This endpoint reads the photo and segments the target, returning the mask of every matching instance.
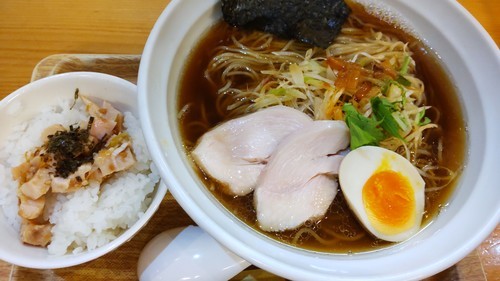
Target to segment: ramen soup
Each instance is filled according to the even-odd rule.
[[[425,207],[419,229],[431,222],[445,205],[463,166],[465,145],[465,128],[456,91],[436,56],[420,40],[395,23],[388,23],[372,15],[359,6],[352,6],[353,10],[334,43],[327,50],[296,42],[280,39],[271,35],[255,31],[239,30],[222,21],[209,29],[193,50],[183,72],[178,103],[180,129],[186,153],[190,155],[202,135],[223,122],[276,105],[291,107],[303,112],[315,120],[346,120],[345,104],[349,104],[364,116],[371,116],[369,97],[380,96],[398,105],[400,111],[394,110],[393,115],[400,126],[399,137],[388,135],[378,142],[378,146],[394,151],[406,158],[419,172],[425,182]],[[225,193],[225,187],[208,175],[193,162],[193,167],[209,191],[237,218],[260,233],[285,244],[308,250],[332,253],[355,253],[380,249],[395,243],[380,239],[368,232],[347,203],[346,198],[339,185],[337,195],[322,218],[318,220],[308,220],[296,229],[280,231],[263,231],[259,225],[254,204],[254,192],[238,195]],[[297,67],[304,77],[305,85],[294,87],[292,77],[297,74]]]

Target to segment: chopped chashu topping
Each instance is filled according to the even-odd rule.
[[[23,223],[21,224],[21,228],[20,232],[22,241],[32,245],[46,247],[51,240],[51,233],[52,225],[48,224],[37,224],[33,223],[29,220],[23,220]]]
[[[28,244],[45,247],[51,240],[51,224],[43,218],[46,196],[55,193],[64,193],[73,192],[88,185],[92,181],[100,184],[114,173],[128,169],[136,162],[129,135],[123,131],[123,114],[106,101],[100,107],[85,97],[80,96],[90,116],[88,123],[77,126],[70,126],[69,130],[58,124],[48,127],[42,134],[43,145],[27,152],[23,163],[12,169],[13,178],[19,182],[18,194],[19,202],[19,214],[22,218],[21,229],[21,240]]]

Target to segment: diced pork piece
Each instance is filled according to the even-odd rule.
[[[102,107],[100,107],[89,99],[89,98],[82,96],[80,96],[80,97],[86,106],[86,110],[89,114],[90,115],[96,118],[101,118],[110,120],[115,121],[117,121],[120,117],[122,115],[120,111],[114,108],[109,102],[103,100]]]
[[[66,193],[75,191],[83,186],[88,185],[87,175],[92,169],[92,164],[86,163],[79,166],[77,170],[72,174],[65,178],[61,177],[52,176],[51,183],[51,188],[52,192],[57,193]]]
[[[103,182],[104,177],[103,176],[101,171],[97,165],[92,165],[92,169],[91,170],[87,175],[87,181],[89,182],[93,181],[94,182],[99,182],[99,183]]]
[[[35,224],[31,222],[27,221],[23,221],[21,225],[21,240],[25,243],[37,246],[45,247],[51,240],[51,233],[52,225],[48,224]]]
[[[95,117],[99,117],[100,115],[99,111],[100,107],[88,98],[82,95],[79,95],[79,97],[86,106],[85,110],[92,116]]]
[[[27,197],[31,199],[37,199],[48,192],[49,188],[50,188],[51,182],[50,170],[46,168],[39,168],[36,172],[31,179],[23,183],[20,187],[20,191]]]
[[[98,139],[101,139],[105,136],[110,136],[117,132],[121,131],[123,122],[123,115],[108,102],[104,101],[101,107],[94,103],[89,99],[81,95],[80,97],[86,106],[86,110],[94,119],[90,130],[90,134]]]
[[[101,113],[103,113],[103,118],[109,120],[113,120],[116,124],[114,133],[117,133],[122,131],[122,127],[124,119],[124,117],[122,113],[118,110],[113,107],[109,102],[105,101],[104,101],[101,109]]]
[[[31,166],[29,162],[22,162],[21,164],[17,166],[12,168],[11,171],[13,179],[18,181],[21,182],[21,183],[26,181],[27,173],[28,175]]]
[[[101,113],[103,118],[116,121],[118,118],[118,117],[122,115],[121,112],[114,108],[109,102],[105,101],[103,101],[102,108],[101,106],[100,113]]]
[[[52,180],[51,184],[52,192],[57,193],[64,193],[68,191],[66,190],[69,190],[71,182],[70,178],[57,177],[53,177]]]
[[[254,192],[254,204],[256,209],[258,222],[262,230],[275,232],[293,229],[298,227],[308,220],[316,220],[322,218],[337,194],[337,182],[335,177],[338,173],[339,166],[343,157],[335,154],[349,145],[349,135],[347,125],[342,121],[315,121],[311,124],[298,130],[284,138],[278,146],[260,176]]]
[[[243,196],[253,191],[259,175],[267,162],[268,158],[282,139],[289,134],[306,125],[313,122],[309,116],[295,109],[283,106],[275,106],[222,123],[202,136],[191,155],[196,163],[205,173],[225,186],[225,192],[232,195]]]
[[[99,118],[95,118],[90,129],[90,135],[100,140],[106,136],[111,136],[115,127],[117,124],[116,122],[111,120]]]
[[[23,193],[18,192],[19,204],[19,208],[18,213],[22,218],[29,219],[34,219],[40,216],[43,212],[45,206],[45,202],[46,202],[45,196],[43,196],[35,200],[27,197],[22,194]]]
[[[30,155],[26,161],[17,166],[12,168],[11,170],[14,181],[15,180],[22,184],[32,178],[39,169],[43,164],[42,158],[39,155],[33,156]]]
[[[130,148],[130,143],[127,142],[122,144],[118,147],[112,147],[108,149],[104,149],[100,151],[95,158],[95,163],[101,172],[103,177],[119,171],[125,170],[133,166],[136,161],[135,157]]]

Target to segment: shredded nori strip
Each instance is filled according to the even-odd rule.
[[[296,39],[302,42],[314,45],[323,48],[327,48],[334,40],[340,32],[341,28],[351,11],[348,5],[342,0],[222,0],[222,11],[224,20],[228,23],[234,26],[247,29],[255,29],[273,34],[286,39]]]
[[[48,136],[48,140],[45,146],[48,153],[51,153],[55,162],[56,176],[66,178],[77,170],[82,165],[86,163],[93,163],[93,157],[94,153],[99,151],[105,144],[105,137],[98,141],[93,141],[89,133],[94,118],[90,117],[87,129],[82,129],[78,126],[70,126],[68,130],[57,131],[55,134]]]

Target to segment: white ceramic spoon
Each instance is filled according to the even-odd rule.
[[[145,247],[141,253],[138,262],[137,272],[138,276],[141,281],[177,280],[227,280],[241,272],[250,265],[250,264],[227,249],[200,228],[196,226],[182,227],[176,228],[162,232],[150,241]]]

